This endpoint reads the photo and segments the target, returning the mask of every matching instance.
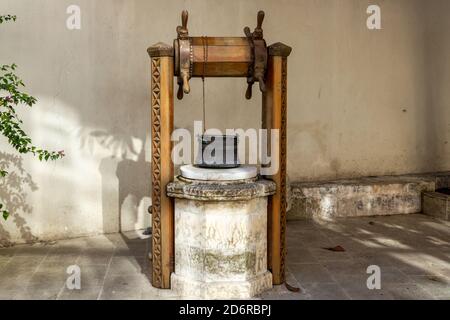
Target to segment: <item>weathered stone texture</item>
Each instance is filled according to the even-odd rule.
[[[450,196],[441,193],[435,192],[427,192],[423,194],[423,213],[427,215],[433,216],[438,218],[450,221],[450,208],[449,206]]]
[[[171,282],[174,289],[178,295],[181,291],[183,297],[188,298],[199,298],[211,300],[212,299],[248,299],[249,297],[253,297],[271,288],[272,286],[272,274],[269,272],[265,272],[262,276],[251,279],[245,282],[230,281],[214,282],[206,282],[194,280],[183,277],[181,277],[174,273],[171,277]]]
[[[251,179],[231,182],[221,181],[206,182],[204,181],[185,179],[180,177],[175,181],[167,185],[167,193],[169,197],[206,201],[234,201],[247,200],[255,198],[268,196],[274,194],[276,190],[276,184],[272,181],[260,179]]]
[[[272,276],[267,270],[267,195],[274,192],[274,186],[272,182],[261,180],[249,180],[249,181],[229,183],[211,183],[187,181],[176,181],[168,186],[168,194],[175,197],[175,273],[171,276],[172,287],[180,296],[208,299],[224,299],[249,298],[271,287]]]

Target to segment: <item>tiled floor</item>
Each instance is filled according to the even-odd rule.
[[[433,219],[422,215],[398,216],[344,219],[331,223],[320,223],[309,221],[288,222],[287,241],[288,248],[287,265],[287,281],[290,285],[301,289],[299,293],[289,292],[283,284],[257,298],[267,299],[450,299],[450,223]],[[141,240],[135,233],[123,235],[119,234],[61,241],[50,245],[17,246],[0,250],[0,299],[177,299],[171,291],[154,289],[149,282],[148,240]],[[69,265],[78,265],[81,270],[81,290],[68,290],[66,284],[67,275],[66,270]],[[367,289],[367,268],[371,265],[379,266],[381,273],[381,290],[371,290]],[[344,253],[325,250],[339,245],[344,248]]]

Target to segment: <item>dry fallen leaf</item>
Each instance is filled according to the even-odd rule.
[[[347,251],[341,246],[339,245],[335,247],[325,248],[323,248],[323,249],[335,252],[343,252]]]
[[[300,288],[294,287],[290,285],[286,282],[285,281],[285,285],[288,290],[292,292],[300,292]]]

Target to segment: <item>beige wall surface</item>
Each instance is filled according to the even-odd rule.
[[[6,161],[13,174],[0,192],[0,196],[13,203],[13,216],[6,222],[0,222],[0,239],[16,241],[69,237],[87,234],[139,229],[150,224],[146,209],[150,203],[150,130],[149,59],[145,48],[159,40],[171,44],[182,8],[190,11],[189,34],[243,36],[243,26],[255,27],[257,10],[264,9],[267,16],[263,26],[268,43],[281,41],[293,47],[289,62],[288,82],[289,100],[288,170],[291,180],[319,180],[374,175],[450,170],[449,130],[450,32],[450,2],[445,0],[320,0],[236,1],[196,0],[188,1],[111,0],[0,0],[0,13],[17,14],[18,21],[0,26],[0,64],[16,62],[27,90],[40,100],[34,108],[22,112],[26,128],[38,145],[57,150],[63,149],[67,155],[62,161],[41,164],[28,155],[17,156],[0,136],[0,161]],[[207,79],[207,127],[230,128],[259,128],[261,96],[257,95],[250,101],[245,100],[246,79]],[[201,81],[195,78],[192,82],[192,93],[181,102],[176,102],[175,126],[192,128],[194,120],[201,120]],[[368,4],[377,4],[381,7],[382,30],[368,30],[366,26]],[[71,3],[81,7],[81,30],[68,30],[66,9]]]

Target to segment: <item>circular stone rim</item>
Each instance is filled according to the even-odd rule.
[[[242,183],[227,183],[223,181],[217,181],[214,183],[206,183],[202,181],[198,181],[192,182],[177,180],[169,183],[166,188],[167,196],[174,198],[185,199],[199,201],[234,201],[249,200],[261,197],[272,195],[276,192],[276,184],[272,181],[263,179],[259,179],[255,181],[249,181]]]
[[[256,178],[258,173],[257,167],[253,166],[242,166],[235,168],[222,168],[218,169],[204,168],[196,167],[192,165],[185,165],[180,168],[180,173],[181,177],[192,180],[203,181],[231,181],[246,180]]]

